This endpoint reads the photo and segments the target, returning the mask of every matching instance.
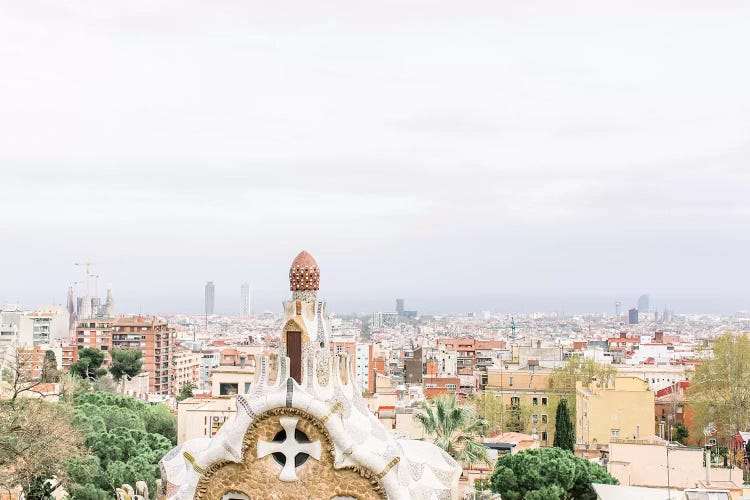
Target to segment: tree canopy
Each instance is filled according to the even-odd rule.
[[[0,487],[11,488],[20,485],[23,489],[25,498],[32,500],[49,499],[55,488],[47,481],[54,477],[59,485],[63,486],[69,491],[76,486],[76,479],[66,464],[72,461],[84,461],[91,457],[84,445],[84,436],[70,424],[70,409],[68,405],[49,403],[37,398],[22,398],[0,401]]]
[[[57,383],[60,379],[60,374],[57,366],[57,362],[55,352],[51,350],[45,351],[45,353],[42,370],[41,379],[43,383]]]
[[[180,388],[180,392],[177,398],[177,401],[182,401],[186,399],[194,397],[194,390],[198,387],[192,381],[188,381]]]
[[[746,334],[738,335],[726,334],[717,338],[714,343],[712,356],[702,361],[696,368],[694,378],[688,392],[689,397],[695,409],[693,433],[702,436],[704,428],[712,421],[723,441],[732,432],[750,429],[750,337]]]
[[[565,364],[554,369],[549,378],[549,387],[553,389],[569,390],[574,391],[577,383],[579,381],[586,385],[595,380],[601,385],[605,386],[609,384],[611,379],[615,377],[617,372],[615,367],[609,364],[596,363],[593,359],[587,358],[583,358],[577,355],[570,356]]]
[[[98,349],[92,348],[84,348],[77,353],[79,357],[77,362],[73,363],[69,366],[69,372],[82,378],[90,380],[93,380],[106,374],[106,370],[101,367],[104,361],[104,353]]]
[[[112,361],[109,370],[115,381],[120,381],[125,376],[132,378],[140,373],[143,365],[142,354],[141,350],[131,349],[120,349],[114,348],[110,353]]]
[[[176,444],[176,421],[169,409],[163,405],[148,405],[129,397],[94,391],[77,397],[74,404],[72,422],[85,435],[86,443],[93,453],[93,460],[84,467],[75,468],[85,477],[76,477],[76,483],[82,485],[72,492],[74,498],[97,500],[112,497],[107,494],[124,483],[134,484],[138,480],[146,480],[152,492],[159,474],[158,461]]]
[[[575,437],[575,432],[569,411],[566,399],[562,399],[558,404],[556,414],[555,434],[553,442],[553,446],[570,451],[574,451]]]
[[[597,496],[591,483],[618,484],[617,480],[607,473],[605,469],[598,465],[577,457],[569,451],[558,448],[541,448],[522,451],[514,455],[504,455],[498,460],[490,480],[490,487],[493,492],[500,493],[504,500],[595,500]]]
[[[479,440],[481,434],[487,425],[485,419],[477,418],[474,410],[470,405],[462,406],[458,404],[455,395],[437,397],[422,404],[422,413],[417,414],[416,418],[424,428],[427,434],[433,438],[433,442],[459,462],[471,464],[488,463],[487,449]]]

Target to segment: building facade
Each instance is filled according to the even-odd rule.
[[[215,297],[215,287],[214,282],[210,281],[205,284],[205,308],[204,310],[206,315],[214,315]]]
[[[149,392],[164,395],[174,394],[174,381],[172,377],[172,362],[176,333],[166,322],[160,321],[153,317],[119,317],[112,324],[112,348],[129,349],[139,349],[143,354],[143,371],[149,372]]]

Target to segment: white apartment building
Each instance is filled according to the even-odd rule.
[[[213,350],[206,350],[200,351],[200,364],[199,381],[198,385],[201,390],[206,391],[210,389],[211,385],[210,376],[212,371],[220,365],[220,350],[217,349]]]
[[[357,380],[363,390],[371,391],[374,389],[370,386],[371,370],[374,368],[370,365],[373,358],[373,344],[364,344],[358,343],[356,347],[355,372]]]
[[[174,353],[173,358],[173,372],[174,382],[173,387],[175,395],[179,394],[182,387],[188,383],[194,384],[196,388],[200,388],[201,362],[202,357],[201,354],[188,349],[181,348],[177,348]]]
[[[64,306],[46,305],[40,307],[35,311],[23,311],[17,306],[6,306],[0,313],[0,347],[12,345],[29,348],[39,345],[59,345],[63,342],[68,341],[70,337],[69,324],[69,315]]]

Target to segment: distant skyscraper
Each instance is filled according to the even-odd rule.
[[[205,284],[205,313],[208,315],[214,315],[215,295],[215,287],[214,282],[210,281]]]
[[[637,308],[639,312],[647,312],[649,309],[650,302],[650,298],[648,294],[644,294],[639,297],[637,303]]]
[[[240,289],[240,316],[244,317],[248,317],[250,314],[250,287],[248,283],[242,283]]]
[[[69,314],[69,328],[71,331],[75,328],[76,320],[76,311],[74,290],[71,285],[68,290],[67,297],[67,310]]]
[[[628,323],[632,325],[634,324],[638,324],[639,322],[638,313],[638,309],[634,308],[633,308],[628,311],[628,316],[629,320]]]
[[[104,307],[103,315],[110,318],[114,317],[115,313],[114,304],[113,292],[111,287],[108,287],[107,290],[106,301]]]
[[[402,316],[404,312],[404,304],[405,302],[403,298],[397,298],[396,301],[396,311],[399,316]]]

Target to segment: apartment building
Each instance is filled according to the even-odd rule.
[[[200,353],[195,352],[189,349],[181,348],[175,348],[173,356],[173,394],[178,395],[182,387],[189,383],[193,384],[196,388],[199,387],[200,379],[201,357]]]
[[[78,324],[75,331],[75,342],[78,352],[85,348],[91,348],[100,350],[105,353],[103,367],[109,366],[110,360],[109,352],[112,347],[112,333],[114,320],[110,319],[92,319],[81,320]]]
[[[48,305],[39,307],[36,311],[23,311],[16,306],[9,306],[0,312],[0,347],[12,345],[16,345],[26,348],[32,348],[39,345],[57,344],[69,340],[70,334],[68,325],[69,317],[67,312],[62,306]]]
[[[555,418],[559,401],[564,398],[573,398],[572,392],[548,389],[550,370],[540,369],[534,365],[520,369],[507,370],[503,366],[488,369],[488,379],[485,392],[499,398],[501,402],[499,411],[504,412],[503,418],[503,432],[515,427],[515,431],[537,436],[541,446],[551,446],[554,440],[555,426]]]
[[[654,435],[654,415],[655,411],[654,394],[648,387],[647,382],[635,377],[616,377],[613,385],[601,387],[594,382],[584,387],[580,381],[576,385],[576,453],[584,458],[595,457],[608,453],[610,439],[628,439],[639,440],[645,436]]]
[[[60,349],[61,353],[61,367],[63,371],[67,371],[71,364],[78,362],[78,348],[76,344],[68,342],[62,344]]]
[[[174,393],[174,381],[172,377],[172,363],[176,333],[166,322],[159,321],[154,317],[136,316],[138,317],[121,317],[113,320],[111,330],[111,348],[130,349],[140,349],[143,353],[143,371],[149,372],[149,392],[166,395]]]

